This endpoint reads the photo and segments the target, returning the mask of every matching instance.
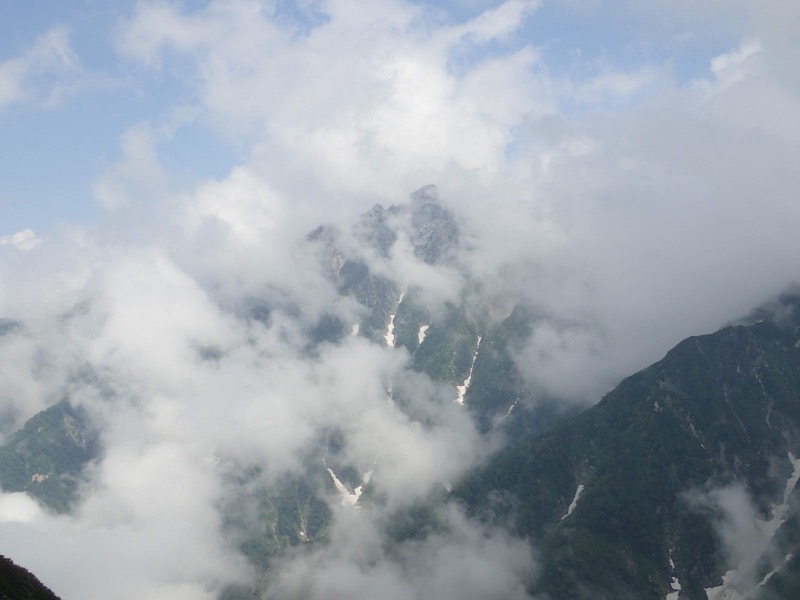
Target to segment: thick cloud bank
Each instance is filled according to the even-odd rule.
[[[267,598],[343,598],[361,595],[404,600],[427,598],[461,598],[514,599],[529,598],[524,587],[533,580],[535,574],[530,547],[520,540],[511,539],[501,531],[486,530],[468,521],[452,506],[441,511],[445,529],[421,541],[412,541],[393,545],[390,551],[386,549],[368,517],[360,513],[343,513],[331,535],[331,546],[299,560],[290,560],[276,567],[276,581]]]
[[[119,160],[97,176],[91,193],[106,211],[101,221],[42,238],[30,230],[0,235],[0,316],[16,323],[0,336],[0,432],[6,437],[38,411],[64,398],[85,409],[102,432],[103,457],[90,467],[75,514],[54,517],[20,494],[0,495],[3,553],[13,556],[66,598],[213,598],[229,583],[248,583],[255,575],[224,529],[220,508],[231,500],[236,470],[257,464],[259,481],[269,488],[288,474],[303,472],[322,435],[343,431],[342,460],[371,479],[382,495],[371,509],[351,510],[330,493],[333,520],[327,545],[283,557],[267,597],[523,598],[536,564],[526,543],[470,522],[455,508],[443,508],[435,533],[389,548],[383,528],[389,515],[433,495],[483,457],[487,449],[464,410],[452,402],[452,389],[410,372],[407,353],[353,337],[309,353],[308,331],[325,311],[355,322],[363,308],[339,296],[303,238],[320,223],[346,224],[375,203],[399,203],[420,186],[434,182],[465,230],[459,271],[432,268],[399,249],[390,266],[373,257],[401,288],[411,283],[429,286],[433,304],[459,296],[466,281],[481,281],[487,294],[528,299],[542,316],[517,361],[533,387],[564,398],[595,401],[624,375],[649,364],[685,335],[707,332],[742,314],[798,278],[800,91],[794,60],[800,47],[785,25],[800,16],[794,2],[711,3],[702,11],[685,2],[624,3],[507,2],[453,2],[445,8],[401,0],[276,3],[244,1],[199,3],[138,2],[110,31],[121,69],[138,93],[178,88],[168,104],[121,133]],[[653,31],[652,59],[632,66],[609,56],[555,62],[532,28],[550,9],[584,24],[605,11],[623,11],[630,44],[640,43],[633,26]],[[55,94],[81,61],[63,30],[54,29],[18,58],[0,63],[0,107]],[[239,153],[237,163],[223,176],[188,178],[170,166],[187,133],[208,130]],[[733,41],[687,81],[678,77],[666,50],[701,36],[710,22]],[[387,399],[387,381],[405,386],[413,408],[405,411]],[[53,93],[40,88],[56,74]]]

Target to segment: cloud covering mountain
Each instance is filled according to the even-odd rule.
[[[34,414],[64,397],[87,410],[102,432],[103,457],[90,467],[75,514],[53,516],[19,493],[0,495],[0,525],[5,553],[32,570],[63,597],[214,598],[227,583],[251,581],[254,574],[224,530],[220,509],[233,493],[229,478],[247,466],[258,465],[264,486],[304,470],[309,453],[328,430],[345,431],[344,459],[371,479],[384,496],[375,506],[354,512],[330,495],[333,517],[329,546],[285,556],[270,593],[277,597],[344,596],[354,590],[378,590],[387,597],[521,597],[536,561],[521,541],[468,520],[452,505],[442,509],[440,533],[386,550],[385,521],[396,511],[425,499],[484,458],[491,448],[453,398],[453,390],[409,369],[409,354],[355,337],[309,352],[310,330],[327,311],[355,323],[365,310],[339,294],[304,235],[322,223],[334,223],[352,248],[348,225],[373,204],[401,204],[420,186],[435,182],[441,202],[457,215],[463,237],[454,263],[429,266],[400,238],[388,257],[365,252],[363,260],[402,289],[420,286],[433,313],[480,281],[485,295],[527,300],[541,315],[517,361],[533,389],[574,402],[593,403],[624,375],[644,366],[689,333],[713,330],[798,279],[799,174],[793,162],[800,144],[800,84],[792,61],[798,42],[784,26],[800,14],[792,2],[679,3],[584,3],[511,0],[434,6],[402,0],[275,3],[243,1],[200,3],[141,2],[130,6],[109,32],[116,53],[115,84],[146,97],[158,86],[178,91],[120,134],[119,159],[98,174],[90,192],[105,211],[97,223],[72,225],[50,235],[9,231],[0,238],[0,316],[20,325],[0,330],[0,426],[7,437]],[[56,23],[19,55],[0,61],[0,110],[24,103],[75,103],[61,78],[88,79],[76,42]],[[642,47],[634,23],[653,33],[646,60],[631,66],[602,55],[556,62],[530,28],[554,11],[578,23],[621,11],[628,44]],[[677,76],[667,51],[702,36],[711,22],[725,50],[708,55],[701,73],[687,81]],[[188,175],[181,168],[211,151],[190,141],[200,129],[233,150],[235,163],[220,176]],[[386,401],[389,381],[413,391],[413,411]],[[466,562],[472,578],[455,578]],[[92,586],[81,565],[93,565]]]

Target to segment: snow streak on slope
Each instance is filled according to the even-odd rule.
[[[388,325],[387,332],[384,336],[387,346],[394,348],[395,344],[394,327],[394,322],[395,314],[391,314],[390,319]]]
[[[341,497],[342,505],[358,508],[357,504],[359,499],[363,492],[364,487],[368,484],[372,474],[371,470],[365,473],[362,477],[362,482],[351,493],[347,487],[340,481],[331,468],[326,468],[334,484]]]
[[[470,385],[476,359],[479,351],[481,339],[480,335],[477,339],[476,348],[472,358],[471,364],[467,378],[464,381],[462,385],[456,386],[457,392],[458,394],[456,400],[457,403],[463,405],[464,401],[464,396]]]
[[[580,484],[577,488],[574,496],[572,501],[569,506],[566,514],[562,516],[561,521],[563,522],[566,518],[570,516],[577,506],[579,499],[581,495],[584,490],[584,485]]]
[[[796,458],[790,451],[788,458],[794,470],[787,480],[781,504],[774,507],[771,513],[771,519],[767,521],[756,519],[755,524],[761,539],[753,539],[751,549],[734,569],[727,571],[722,578],[722,585],[705,589],[708,600],[740,600],[744,597],[738,588],[742,587],[742,579],[750,576],[758,561],[767,549],[779,527],[786,521],[786,517],[790,507],[789,497],[800,479],[800,458]],[[761,582],[763,584],[772,574],[768,574]]]
[[[744,598],[740,592],[733,587],[738,571],[739,570],[729,570],[722,577],[723,585],[712,588],[705,588],[707,600],[742,600]]]
[[[795,556],[791,553],[786,555],[783,562],[777,566],[771,571],[765,575],[761,582],[758,585],[759,588],[765,585],[777,571],[779,571],[781,567],[792,559]]]
[[[370,470],[363,474],[361,483],[354,489],[354,495],[356,495],[356,501],[362,495],[364,488],[369,482],[371,478],[373,471],[371,468]]]
[[[395,313],[391,313],[387,329],[387,333],[383,336],[388,346],[393,348],[395,346],[394,325],[394,321],[396,316],[396,312],[403,300],[405,292],[401,292],[397,305],[395,308]]]
[[[422,345],[426,336],[427,330],[429,329],[429,325],[421,325],[418,334],[418,345]]]
[[[520,398],[516,398],[514,402],[510,405],[506,413],[503,418],[505,419],[505,418],[509,417],[512,412],[519,402]]]
[[[680,590],[681,592],[682,587],[678,578],[675,574],[675,566],[671,556],[670,555],[669,562],[672,575],[670,586],[672,588],[673,592],[667,594],[664,600],[679,600]]]

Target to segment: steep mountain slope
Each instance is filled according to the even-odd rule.
[[[326,224],[308,234],[303,245],[317,254],[320,269],[338,292],[344,311],[335,306],[307,331],[308,343],[303,358],[312,362],[320,353],[350,342],[353,336],[396,355],[408,370],[439,385],[443,404],[461,404],[486,435],[500,429],[509,437],[522,437],[543,431],[558,413],[558,404],[519,402],[529,398],[514,358],[530,331],[531,311],[521,306],[509,313],[487,309],[476,282],[471,282],[459,263],[461,232],[456,216],[437,198],[435,187],[424,188],[412,195],[409,202],[385,208],[377,204],[346,231]],[[354,506],[380,501],[381,491],[343,455],[348,433],[324,429],[294,472],[266,485],[261,476],[263,465],[213,452],[208,468],[216,470],[226,489],[236,490],[217,505],[226,540],[246,557],[256,572],[267,571],[276,559],[293,549],[324,544],[333,518],[331,506],[343,503]],[[56,512],[70,512],[75,506],[85,467],[93,461],[103,464],[103,432],[92,429],[89,418],[67,399],[35,416],[0,449],[0,486],[5,491],[25,491]],[[452,278],[456,291],[448,301],[432,302],[420,283],[410,283],[399,274],[398,262],[411,261],[417,267]],[[425,409],[419,412],[412,385],[388,379],[384,383],[387,398],[405,418],[427,427]],[[267,326],[277,309],[261,298],[252,304],[244,318]],[[200,347],[200,359],[212,364],[223,357],[220,349]],[[223,594],[227,598],[249,597],[259,589],[228,587]],[[416,517],[404,526],[405,515],[398,515],[390,528],[413,530],[421,521]],[[103,390],[102,396],[113,404],[114,390]],[[443,480],[437,495],[443,496],[449,483]],[[8,329],[22,326],[9,321]]]
[[[398,243],[403,240],[409,243],[415,257],[427,264],[459,271],[458,254],[461,235],[456,216],[439,202],[435,186],[427,186],[412,194],[409,203],[385,209],[377,204],[353,226],[353,236],[359,243],[347,253],[339,247],[348,245],[341,231],[322,225],[307,236],[308,241],[321,246],[323,263],[342,296],[354,298],[368,312],[356,324],[344,324],[334,314],[326,315],[311,334],[317,342],[336,342],[348,335],[364,336],[380,344],[406,349],[411,356],[414,369],[456,387],[455,398],[471,412],[482,431],[487,432],[500,423],[518,403],[518,413],[528,413],[515,420],[517,430],[529,433],[541,431],[563,409],[556,403],[542,398],[535,404],[518,401],[529,394],[513,357],[522,347],[530,334],[536,314],[522,302],[500,317],[488,308],[489,301],[482,296],[480,282],[467,281],[459,302],[448,302],[434,315],[424,301],[425,290],[415,286],[406,287],[384,274],[377,274],[371,263],[387,268],[374,255],[390,261]],[[513,308],[516,302],[506,298]]]
[[[350,245],[344,232],[324,225],[307,234],[307,242],[318,245],[323,268],[335,283],[342,297],[354,299],[362,308],[362,317],[354,324],[345,323],[334,313],[325,316],[310,333],[314,344],[338,344],[350,336],[360,336],[409,355],[411,368],[453,388],[452,402],[463,404],[485,434],[501,428],[505,435],[521,437],[543,431],[564,409],[555,402],[522,402],[511,419],[510,410],[529,395],[512,355],[519,350],[529,332],[533,313],[521,305],[504,318],[492,318],[481,306],[480,296],[468,287],[459,304],[448,302],[434,315],[424,300],[424,290],[414,286],[405,287],[385,274],[384,259],[391,263],[396,243],[408,242],[415,257],[429,265],[458,269],[457,256],[460,234],[455,216],[437,200],[435,187],[430,186],[413,193],[408,204],[384,208],[378,204],[362,216],[350,232],[358,244]],[[304,478],[285,482],[283,489],[260,490],[264,530],[245,532],[241,548],[254,564],[264,568],[285,550],[312,542],[325,543],[325,535],[332,515],[325,502],[370,503],[373,494],[380,495],[365,476],[337,458],[338,447],[347,443],[336,433],[311,455],[326,457],[306,462]],[[427,507],[418,507],[394,516],[388,529],[393,540],[416,534],[432,522]],[[386,382],[388,399],[414,419],[402,382]],[[249,597],[254,590],[227,589],[225,598]],[[483,337],[488,341],[481,353]],[[237,521],[233,510],[230,521]]]
[[[99,448],[97,433],[90,425],[84,412],[64,400],[34,416],[0,448],[0,484],[4,491],[14,492],[25,491],[56,511],[63,512],[69,510],[74,503],[82,470],[89,461],[98,456]]]
[[[276,563],[330,546],[338,509],[374,511],[388,555],[445,531],[440,509],[459,501],[468,515],[531,541],[542,567],[525,575],[533,595],[544,598],[666,598],[670,600],[792,597],[800,580],[800,516],[797,512],[800,442],[800,299],[792,294],[740,324],[681,342],[659,362],[627,379],[585,413],[536,392],[519,360],[541,315],[532,304],[515,297],[487,298],[461,262],[462,234],[456,216],[437,200],[435,188],[422,188],[405,204],[370,209],[347,231],[324,225],[307,234],[303,247],[312,250],[334,298],[320,319],[301,320],[299,307],[276,307],[258,300],[247,315],[232,315],[245,324],[268,327],[274,313],[303,324],[298,360],[310,364],[350,347],[364,347],[396,366],[379,375],[367,401],[382,403],[393,417],[417,431],[434,431],[435,419],[448,412],[464,422],[446,434],[467,436],[476,446],[504,441],[505,447],[481,469],[471,473],[452,491],[450,477],[436,477],[414,503],[386,506],[385,493],[370,475],[382,467],[380,451],[353,460],[347,424],[330,425],[314,413],[314,433],[290,469],[273,478],[262,477],[270,457],[212,453],[204,467],[226,493],[214,501],[225,543],[246,558],[256,576],[243,585],[220,586],[223,599],[254,598],[266,590]],[[66,399],[35,416],[0,449],[0,488],[28,493],[56,512],[69,513],[76,505],[87,464],[103,461],[103,431],[94,431],[89,416]],[[432,301],[423,282],[403,276],[403,261],[454,284],[455,292]],[[224,362],[224,349],[196,347],[203,365]],[[0,319],[0,334],[24,325]],[[438,413],[421,406],[418,396],[437,406]]]
[[[727,569],[739,569],[728,585],[744,595],[791,551],[790,536],[776,537],[777,549],[768,544],[771,533],[779,527],[798,473],[800,450],[800,302],[796,296],[783,298],[778,312],[754,324],[727,327],[713,334],[685,339],[659,362],[624,381],[593,408],[540,437],[501,453],[484,469],[467,480],[457,492],[473,513],[509,520],[516,532],[531,537],[540,548],[544,569],[535,590],[559,598],[665,598],[679,583],[681,600],[707,597],[705,589],[721,586],[721,576]],[[752,536],[736,549],[726,545],[726,527],[734,518],[751,519],[760,535]],[[752,506],[752,514],[730,515],[725,500],[735,497]]]
[[[40,582],[35,576],[6,557],[0,555],[0,600],[59,600],[58,596]]]

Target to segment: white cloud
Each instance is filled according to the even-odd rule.
[[[590,105],[607,101],[626,102],[643,94],[657,81],[658,73],[651,67],[647,67],[634,72],[604,71],[578,86],[576,90],[576,96],[586,100]]]
[[[24,101],[38,102],[48,105],[56,104],[64,93],[73,86],[80,71],[80,63],[70,44],[68,30],[63,27],[54,27],[37,39],[32,47],[17,57],[0,62],[0,110]]]
[[[28,251],[34,249],[42,243],[42,238],[37,235],[30,229],[26,229],[10,235],[0,237],[0,246],[12,246],[22,251]]]
[[[196,65],[199,82],[198,92],[212,123],[232,133],[265,129],[265,143],[257,145],[252,166],[280,186],[295,190],[295,196],[348,198],[385,197],[390,190],[411,190],[427,182],[452,161],[468,169],[496,168],[509,139],[508,132],[524,115],[548,110],[527,80],[537,55],[529,47],[481,62],[460,76],[450,72],[451,53],[461,44],[483,43],[516,29],[537,3],[510,1],[462,25],[435,27],[423,8],[397,1],[364,4],[340,1],[325,4],[328,20],[300,38],[277,26],[252,3],[212,4],[204,10],[186,14],[162,4],[143,4],[119,32],[119,46],[124,55],[148,65],[157,64],[166,48],[179,52]],[[491,93],[502,86],[508,93]]]
[[[40,506],[35,500],[25,493],[17,492],[19,493],[6,493],[0,494],[0,523],[30,523],[43,518],[43,512]]]
[[[762,50],[762,44],[757,40],[744,43],[738,48],[731,52],[713,58],[711,62],[711,70],[716,80],[718,86],[723,88],[741,81],[751,75],[754,69],[755,58]]]
[[[113,168],[102,175],[93,185],[93,192],[95,199],[108,209],[112,210],[127,207],[139,201],[157,199],[166,187],[168,177],[157,156],[156,137],[148,125],[137,125],[124,132],[121,137],[122,158]]]
[[[551,73],[537,48],[514,37],[539,3],[510,0],[464,23],[443,23],[441,14],[411,2],[333,0],[321,5],[326,17],[307,29],[273,17],[266,2],[213,2],[195,11],[170,2],[141,2],[114,33],[119,53],[183,90],[177,106],[131,125],[121,138],[121,159],[95,181],[94,194],[110,210],[105,223],[25,252],[39,239],[30,231],[2,238],[0,314],[22,319],[28,327],[0,340],[1,402],[22,420],[55,401],[68,384],[73,398],[104,425],[105,456],[92,470],[81,512],[67,520],[41,516],[17,496],[0,496],[0,518],[9,552],[64,594],[85,597],[83,564],[105,575],[95,598],[123,590],[131,597],[209,598],[224,579],[242,577],[240,558],[226,545],[216,508],[226,496],[225,462],[263,466],[266,484],[299,467],[324,428],[347,432],[344,457],[360,469],[375,468],[373,481],[387,496],[375,511],[337,512],[329,547],[287,560],[276,590],[307,597],[351,592],[385,597],[516,596],[533,563],[527,546],[497,531],[486,531],[454,512],[444,515],[451,534],[405,545],[397,557],[382,555],[383,510],[419,500],[478,460],[485,450],[469,419],[452,401],[453,392],[407,371],[407,355],[356,339],[309,354],[305,331],[326,309],[356,316],[321,274],[301,237],[322,221],[344,222],[376,202],[397,203],[422,183],[440,183],[441,197],[464,221],[463,267],[498,295],[527,296],[547,318],[537,324],[527,347],[517,358],[536,386],[564,396],[593,400],[622,376],[648,364],[685,335],[709,331],[798,277],[797,207],[798,91],[784,62],[797,42],[775,33],[776,15],[767,10],[739,36],[743,42],[711,62],[706,81],[677,88],[659,63],[632,70],[609,61],[601,71],[566,82]],[[226,175],[181,187],[162,159],[184,120],[211,128],[242,148],[243,160]],[[25,79],[38,63],[46,74],[79,68],[62,32],[24,56],[0,65],[0,106],[48,94]],[[437,302],[459,298],[466,273],[419,264],[401,238],[392,262],[379,265],[401,284],[425,283]],[[412,419],[385,398],[388,380],[405,389],[421,419]],[[87,382],[67,382],[88,361],[112,392],[104,395]],[[558,105],[568,93],[593,112],[561,115]],[[33,550],[30,540],[48,544],[48,555]],[[169,127],[157,128],[166,113],[177,115]],[[262,303],[261,320],[252,318],[253,301]],[[211,454],[223,458],[217,470],[208,467]]]
[[[440,524],[439,530],[423,539],[406,541],[387,551],[380,533],[364,512],[343,512],[331,534],[331,544],[306,556],[289,557],[281,562],[276,570],[276,579],[266,598],[341,598],[361,595],[402,600],[417,598],[528,598],[526,587],[536,571],[531,549],[524,541],[511,538],[504,532],[483,527],[470,521],[454,506],[446,506],[435,515]]]
[[[453,26],[444,36],[457,43],[465,38],[478,43],[486,43],[490,41],[505,37],[519,28],[527,17],[540,6],[541,0],[508,0],[495,7],[488,8],[477,16],[462,25]]]
[[[476,273],[510,281],[509,272],[529,272],[528,294],[568,326],[557,343],[553,332],[540,338],[557,344],[558,350],[539,344],[530,356],[556,356],[564,371],[551,369],[551,386],[567,380],[575,364],[596,383],[580,392],[590,397],[645,360],[653,360],[681,335],[712,328],[794,277],[787,258],[796,250],[785,227],[796,217],[786,195],[793,179],[785,163],[798,138],[797,94],[772,67],[775,15],[765,9],[750,30],[743,30],[741,44],[710,62],[707,82],[678,89],[667,75],[667,65],[653,64],[633,70],[619,68],[605,55],[600,71],[567,82],[551,76],[536,49],[522,42],[452,69],[460,47],[508,37],[538,8],[535,2],[503,2],[462,24],[441,24],[423,7],[395,1],[359,6],[341,0],[323,6],[328,18],[300,36],[254,3],[216,4],[192,13],[162,4],[143,4],[118,33],[120,47],[126,56],[150,66],[160,63],[168,47],[197,69],[197,90],[211,123],[231,133],[261,131],[249,161],[216,187],[259,182],[227,198],[225,191],[213,192],[221,205],[214,218],[232,233],[251,214],[251,232],[276,229],[260,219],[301,214],[306,223],[340,218],[377,201],[393,203],[422,183],[440,182],[444,200],[473,218]],[[722,8],[717,5],[701,11],[682,5],[660,5],[640,14],[681,27],[702,26]],[[595,112],[582,123],[569,122],[575,115],[558,115],[559,104],[568,97]],[[737,295],[739,274],[766,260],[775,268],[747,275],[762,284]],[[749,232],[746,222],[755,211],[763,215],[761,226],[772,231],[768,243]],[[686,323],[680,334],[649,319],[652,311]],[[649,321],[651,335],[630,345],[626,340]],[[724,22],[730,28],[745,14],[740,8]],[[423,277],[410,262],[406,277]],[[770,210],[760,210],[766,191]],[[697,307],[700,289],[708,300]]]

